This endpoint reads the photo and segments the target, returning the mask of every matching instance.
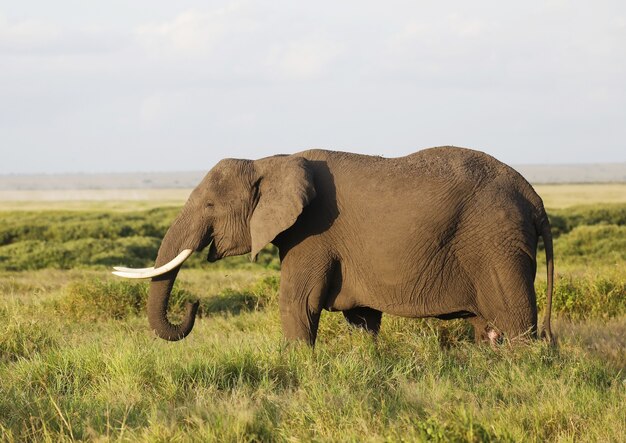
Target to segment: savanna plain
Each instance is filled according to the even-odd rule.
[[[149,200],[103,200],[96,190],[83,201],[0,201],[0,438],[5,441],[368,441],[626,441],[626,185],[545,185],[536,187],[546,202],[555,238],[556,277],[553,319],[556,347],[541,341],[494,346],[473,344],[471,328],[462,321],[416,320],[384,316],[380,335],[376,338],[348,326],[340,313],[323,313],[315,350],[282,341],[277,302],[280,264],[273,249],[264,250],[256,264],[241,256],[209,265],[198,253],[184,264],[170,302],[172,319],[181,315],[186,300],[200,300],[202,312],[190,337],[172,344],[156,338],[149,328],[144,310],[148,283],[123,281],[110,275],[111,265],[151,266],[161,239],[182,202],[177,194],[152,193]],[[536,285],[540,310],[545,305],[545,259],[540,248]]]

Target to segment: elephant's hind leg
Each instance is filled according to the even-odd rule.
[[[489,324],[495,332],[503,334],[506,339],[513,340],[536,336],[537,324],[537,312],[535,295],[533,283],[534,272],[530,259],[519,259],[507,270],[495,269],[483,278],[478,287],[477,303],[480,314]]]
[[[343,314],[348,322],[353,326],[361,328],[374,334],[379,333],[382,315],[382,312],[368,307],[358,307],[343,311]]]

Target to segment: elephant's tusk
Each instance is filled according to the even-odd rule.
[[[117,276],[126,278],[141,279],[150,278],[161,275],[179,266],[192,254],[193,250],[191,249],[185,249],[169,262],[157,268],[150,269],[150,268],[139,269],[123,268],[125,270],[120,270],[118,269],[112,273]]]
[[[129,272],[135,272],[133,273],[141,272],[150,271],[156,268],[153,267],[143,268],[130,268],[119,266],[115,266],[113,267],[116,271]]]

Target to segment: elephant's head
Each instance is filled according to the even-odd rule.
[[[180,340],[189,334],[193,327],[198,303],[188,303],[185,319],[180,325],[171,324],[167,317],[168,299],[181,264],[195,251],[200,251],[208,246],[208,261],[212,262],[225,257],[244,254],[250,252],[253,259],[263,247],[269,243],[280,233],[292,226],[304,208],[316,195],[309,163],[303,157],[285,156],[275,156],[255,161],[232,159],[221,160],[193,191],[181,211],[168,230],[160,246],[154,268],[139,269],[117,268],[116,275],[131,278],[152,278],[147,307],[149,323],[159,337],[172,341]]]

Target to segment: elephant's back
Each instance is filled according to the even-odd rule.
[[[422,150],[401,158],[392,159],[400,163],[404,163],[414,173],[422,176],[467,182],[478,184],[484,184],[503,176],[516,177],[520,175],[512,168],[493,157],[483,152],[466,148],[450,146],[441,146]]]
[[[516,214],[525,219],[530,215],[527,221],[534,223],[545,215],[545,211],[542,200],[532,186],[520,173],[510,166],[483,152],[464,148],[447,146],[427,149],[407,156],[408,162],[424,173],[446,178],[452,182],[460,184],[464,182],[467,189],[471,188],[471,196],[469,200],[478,208],[498,208],[512,217]]]
[[[434,188],[443,196],[453,195],[460,200],[475,199],[492,201],[500,200],[503,205],[512,204],[531,207],[540,214],[543,210],[543,202],[529,183],[516,170],[484,152],[466,148],[451,146],[440,146],[421,150],[403,157],[388,158],[343,152],[315,149],[296,154],[311,160],[324,163],[330,171],[338,171],[337,177],[345,177],[345,181],[360,187],[367,193],[371,186],[377,190],[388,188],[388,192],[397,191],[398,195],[407,195],[418,189]]]
[[[491,156],[483,152],[466,148],[450,146],[440,146],[421,150],[406,156],[392,158],[318,149],[313,149],[294,154],[312,161],[321,161],[327,163],[330,169],[349,169],[371,175],[381,174],[386,175],[390,173],[397,177],[452,180],[453,179],[478,183],[492,180],[503,175],[522,177],[515,170]]]
[[[463,190],[468,196],[467,200],[479,200],[493,204],[497,202],[502,207],[509,207],[514,206],[519,209],[532,211],[534,217],[540,217],[544,210],[542,200],[531,185],[520,173],[510,166],[483,152],[466,148],[450,146],[441,146],[422,150],[407,156],[390,160],[403,164],[408,169],[407,174],[415,174],[426,180],[433,180],[448,186]]]

